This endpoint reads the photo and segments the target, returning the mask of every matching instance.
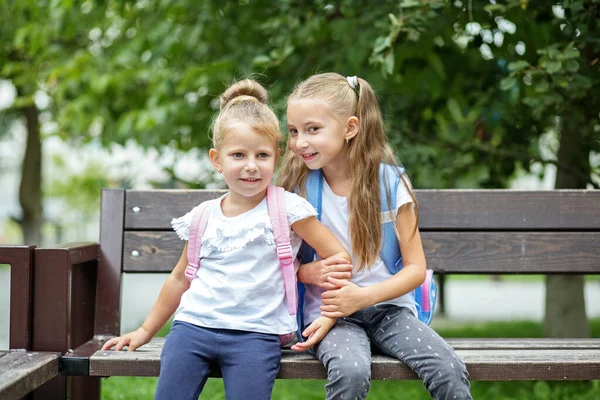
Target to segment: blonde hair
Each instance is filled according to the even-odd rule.
[[[410,194],[414,203],[417,221],[413,229],[414,236],[418,225],[418,208],[417,203],[406,177],[401,173],[384,130],[383,120],[376,95],[370,85],[364,79],[358,78],[358,88],[352,89],[345,77],[335,73],[324,73],[313,76],[298,84],[290,95],[288,101],[298,99],[315,99],[324,100],[329,106],[330,110],[344,120],[355,115],[359,121],[358,134],[348,143],[348,168],[351,181],[348,200],[349,208],[349,230],[352,248],[353,262],[358,271],[371,267],[379,255],[382,242],[381,221],[381,208],[379,170],[381,163],[394,166],[403,183]],[[310,169],[290,151],[288,138],[288,147],[279,176],[279,184],[289,191],[296,189],[302,195],[307,194],[305,185]],[[390,187],[385,189],[389,205],[391,198],[397,193],[390,193]],[[399,236],[397,225],[395,233]]]
[[[270,139],[272,139],[276,149],[282,137],[277,116],[268,104],[268,95],[266,89],[259,83],[250,79],[245,79],[234,83],[226,89],[219,99],[219,104],[220,110],[218,114],[215,118],[212,125],[212,147],[218,149],[228,132],[230,132],[233,126],[240,123],[249,125],[256,132],[264,135]]]

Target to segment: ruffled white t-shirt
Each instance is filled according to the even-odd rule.
[[[174,319],[205,327],[240,330],[276,334],[284,334],[297,330],[296,317],[289,314],[285,297],[284,279],[281,270],[265,198],[253,209],[234,217],[226,217],[220,207],[214,207],[210,214],[201,249],[201,261],[196,278],[192,280],[190,288],[184,293]],[[309,202],[293,193],[285,192],[285,202],[289,226],[299,220],[316,215],[316,211]],[[172,225],[179,237],[184,240],[188,240],[192,214],[190,212],[182,217],[172,220]],[[298,252],[302,239],[290,229],[290,236],[294,259]],[[220,198],[219,205],[227,194]]]
[[[352,247],[349,232],[349,211],[347,198],[336,195],[324,179],[322,195],[322,210],[321,221],[341,242],[351,253]],[[371,286],[386,280],[392,276],[382,260],[379,256],[373,265],[359,272],[353,270],[351,281],[361,287]],[[320,316],[321,294],[325,291],[316,285],[307,285],[304,300],[304,323],[308,324]],[[410,293],[380,304],[392,304],[410,309],[416,315],[415,301]],[[413,201],[411,196],[404,184],[400,184],[397,188],[395,216],[400,207]],[[315,259],[319,259],[317,254]]]

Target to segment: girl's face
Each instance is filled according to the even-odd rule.
[[[211,149],[209,155],[214,166],[218,171],[222,171],[225,180],[233,198],[240,198],[251,199],[260,201],[264,197],[266,189],[271,182],[274,173],[278,150],[273,140],[264,135],[254,131],[248,124],[238,123],[232,127],[225,135],[218,149]]]
[[[341,165],[345,164],[347,146],[344,139],[355,136],[349,130],[347,121],[335,116],[327,102],[317,99],[295,99],[289,101],[287,111],[288,130],[290,135],[289,146],[296,156],[303,160],[310,170],[319,169],[331,165]]]

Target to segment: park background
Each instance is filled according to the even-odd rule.
[[[208,134],[220,92],[235,79],[253,77],[269,88],[271,104],[280,116],[285,131],[285,99],[296,83],[314,73],[332,71],[367,79],[378,93],[390,139],[416,188],[510,188],[534,190],[600,187],[600,0],[530,1],[526,0],[274,1],[140,0],[136,1],[0,0],[0,243],[47,245],[62,242],[98,241],[100,188],[218,188],[224,186],[207,162]],[[436,318],[433,325],[444,335],[600,337],[600,283],[597,277],[460,277],[449,278],[447,314]],[[483,398],[600,398],[599,382],[553,383],[475,383],[473,392]],[[164,277],[134,275],[124,279],[139,295],[124,299],[122,329],[135,329],[152,306],[138,299],[156,294]],[[153,379],[111,378],[103,384],[103,398],[151,398]],[[282,382],[277,383],[275,398],[323,398],[323,382]],[[407,398],[428,398],[418,382],[375,382],[370,398],[390,398],[390,393],[406,393]],[[8,267],[0,269],[0,348],[8,348]],[[219,381],[213,381],[201,399],[224,398]],[[529,302],[519,298],[525,291],[533,297]]]

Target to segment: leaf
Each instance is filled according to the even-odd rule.
[[[375,42],[373,52],[376,53],[380,53],[387,49],[391,46],[391,38],[388,36],[384,37],[378,37]]]
[[[253,64],[256,65],[263,66],[268,64],[271,62],[271,58],[269,56],[265,55],[257,55],[259,56],[255,56],[253,60]]]
[[[527,61],[523,60],[519,60],[517,61],[513,61],[508,64],[508,68],[511,72],[515,72],[520,71],[530,66],[530,65]]]
[[[546,80],[542,80],[534,85],[534,88],[537,93],[543,93],[547,92],[549,88],[549,84]]]
[[[464,120],[464,117],[462,113],[461,108],[458,102],[455,98],[450,98],[447,103],[447,106],[452,117],[454,121],[458,124],[462,124]]]
[[[384,62],[385,70],[388,75],[392,75],[394,71],[394,67],[395,63],[394,53],[390,51],[386,56],[385,55]]]
[[[500,89],[504,91],[507,91],[511,89],[517,84],[517,80],[513,77],[509,76],[504,78],[500,81]]]
[[[579,70],[580,66],[579,62],[576,60],[571,59],[567,60],[565,65],[567,70],[571,72],[576,72]]]
[[[553,60],[547,62],[546,67],[547,72],[551,74],[558,72],[562,69],[562,63],[559,61]]]

